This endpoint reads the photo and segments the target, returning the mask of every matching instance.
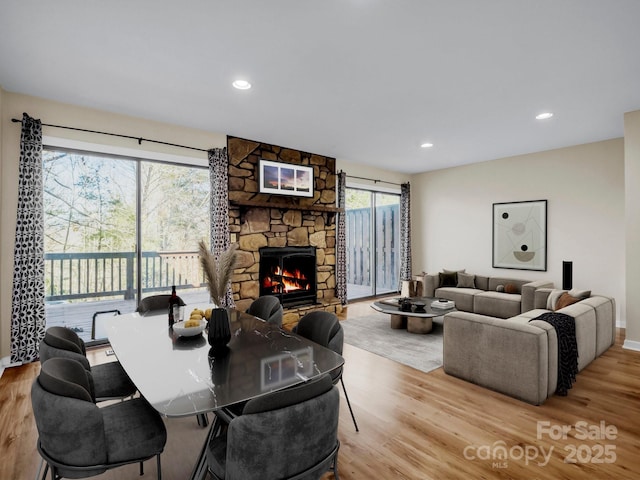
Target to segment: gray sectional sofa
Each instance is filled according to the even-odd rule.
[[[453,295],[452,290],[434,289],[435,296],[446,296],[455,300],[457,308],[473,305],[473,310],[452,312],[444,316],[444,343],[443,366],[446,373],[536,405],[542,404],[546,399],[555,393],[558,382],[558,339],[555,329],[547,322],[532,319],[552,310],[559,295],[564,292],[547,288],[536,288],[533,293],[533,306],[529,308],[530,293],[523,283],[520,313],[508,318],[483,313],[489,311],[497,312],[514,311],[515,307],[507,306],[504,299],[495,299],[502,301],[500,306],[489,307],[480,293],[467,292],[474,299],[470,304],[468,298]],[[555,311],[572,316],[575,320],[579,372],[614,344],[616,328],[614,298],[582,292],[584,299]],[[457,301],[464,298],[460,305]]]
[[[531,281],[519,279],[500,277],[492,277],[469,274],[463,271],[445,271],[438,274],[425,274],[420,279],[423,284],[423,296],[428,297],[443,298],[454,301],[457,310],[506,319],[534,309],[534,293],[540,288],[552,288],[554,283],[546,281]]]

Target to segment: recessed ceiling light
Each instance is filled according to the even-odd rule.
[[[434,146],[433,143],[426,142],[426,143],[421,144],[421,148],[430,148]]]
[[[248,81],[244,80],[235,80],[232,85],[237,89],[244,90],[250,89],[252,85]]]
[[[549,112],[545,112],[543,113],[537,114],[535,118],[539,120],[544,120],[553,117],[553,113]]]

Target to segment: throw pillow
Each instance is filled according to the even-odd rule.
[[[504,287],[505,294],[506,293],[511,294],[515,294],[519,293],[518,288],[518,287],[512,284],[506,284]]]
[[[497,292],[501,292],[501,293],[505,291],[505,286],[501,284],[500,284],[496,286],[496,290]]]
[[[475,288],[475,275],[463,273],[464,272],[460,272],[457,274],[458,284],[457,282],[457,287],[462,288]]]
[[[458,273],[466,273],[466,269],[454,270],[443,269],[443,273],[447,274]]]
[[[567,292],[566,290],[554,289],[553,289],[547,298],[547,302],[546,309],[554,311],[556,308],[556,304],[558,300],[561,295]]]
[[[580,300],[588,298],[592,295],[590,290],[584,290],[570,289],[568,293],[572,296],[577,298]]]
[[[570,294],[565,292],[559,298],[556,303],[555,308],[556,311],[579,301],[580,299],[576,297],[571,296]]]
[[[457,283],[457,274],[458,273],[455,272],[451,273],[439,273],[440,283],[440,287],[456,287]]]

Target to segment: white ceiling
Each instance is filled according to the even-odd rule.
[[[414,173],[623,136],[623,113],[640,109],[640,0],[351,0],[0,0],[0,85],[6,90],[275,144],[401,172]],[[249,91],[234,90],[230,82],[243,77],[255,86]],[[536,113],[553,110],[555,117],[543,122],[534,120]],[[434,142],[432,149],[420,149],[421,142]]]

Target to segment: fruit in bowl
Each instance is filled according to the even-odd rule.
[[[204,330],[206,326],[207,322],[201,318],[197,320],[193,318],[182,322],[178,322],[173,325],[174,332],[181,336],[187,337],[194,336],[201,334]]]

